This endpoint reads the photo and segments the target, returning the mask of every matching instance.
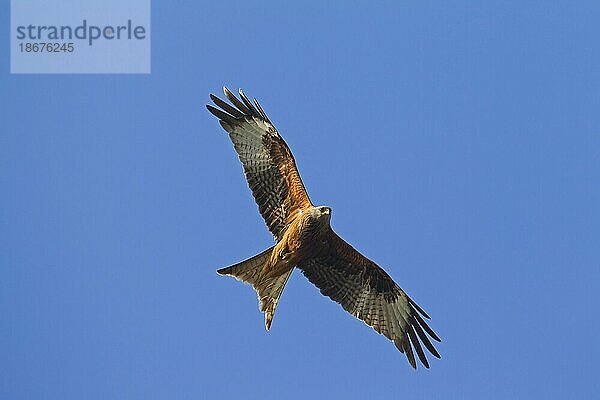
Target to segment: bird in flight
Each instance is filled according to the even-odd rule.
[[[293,270],[296,266],[322,293],[341,305],[345,310],[391,340],[400,352],[404,353],[413,369],[417,367],[414,351],[425,368],[430,366],[421,344],[435,357],[441,358],[430,339],[441,340],[424,320],[430,318],[426,312],[400,288],[382,268],[356,250],[333,231],[330,225],[331,209],[326,206],[314,206],[309,198],[299,174],[292,153],[256,99],[252,103],[240,88],[238,98],[224,86],[224,94],[231,104],[210,93],[214,105],[207,105],[208,110],[216,117],[229,136],[243,166],[246,178],[260,212],[276,241],[275,245],[244,261],[217,271],[220,275],[229,275],[252,285],[258,295],[261,310],[265,315],[265,327],[269,330],[281,293]]]

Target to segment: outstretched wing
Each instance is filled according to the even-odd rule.
[[[258,205],[260,212],[272,234],[279,240],[290,222],[295,218],[299,210],[312,206],[297,169],[292,153],[271,122],[256,99],[251,103],[240,88],[239,92],[241,101],[224,86],[224,94],[233,105],[226,102],[211,94],[210,97],[217,107],[207,105],[208,110],[219,119],[222,126],[229,134],[239,158],[242,163],[249,186]]]
[[[320,289],[321,293],[342,305],[345,310],[362,320],[376,331],[394,342],[397,348],[406,355],[412,367],[416,369],[413,347],[424,366],[429,368],[429,363],[421,346],[421,342],[434,357],[441,358],[428,337],[440,342],[439,338],[427,324],[424,319],[429,317],[392,279],[383,269],[357,251],[334,232],[330,231],[320,255],[314,258],[302,262],[298,266],[309,280]]]

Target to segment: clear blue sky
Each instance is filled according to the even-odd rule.
[[[590,398],[598,393],[600,254],[600,7],[597,2],[524,2],[382,3],[372,5],[343,3],[290,5],[231,3],[178,3],[153,0],[151,75],[9,75],[9,57],[2,57],[0,163],[0,399],[12,399],[397,398],[424,399]],[[258,98],[292,149],[312,200],[333,207],[332,226],[348,241],[387,270],[432,316],[432,326],[444,340],[430,370],[413,371],[394,345],[341,310],[296,271],[287,285],[270,332],[265,332],[254,291],[234,280],[217,276],[214,270],[255,254],[273,243],[258,213],[230,141],[204,106],[210,92],[219,93],[224,83]],[[8,2],[2,2],[0,53],[8,54]]]

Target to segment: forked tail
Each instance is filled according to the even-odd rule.
[[[272,247],[251,258],[226,268],[216,270],[221,275],[227,275],[232,276],[241,281],[251,284],[258,294],[260,311],[265,313],[265,326],[268,331],[270,327],[276,307],[284,287],[293,269],[281,275],[273,277],[269,277],[263,274],[263,270],[270,257],[274,247]]]

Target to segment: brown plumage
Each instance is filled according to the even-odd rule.
[[[230,275],[253,285],[259,297],[261,311],[265,313],[265,326],[269,330],[279,297],[295,266],[326,296],[337,302],[347,311],[392,341],[407,358],[412,367],[416,368],[415,352],[424,366],[430,368],[421,344],[435,357],[441,358],[430,339],[441,341],[424,320],[430,318],[392,279],[383,269],[357,251],[334,232],[330,225],[331,209],[324,206],[315,207],[308,197],[290,150],[273,125],[256,99],[252,103],[240,89],[240,100],[225,87],[224,92],[230,104],[211,94],[211,99],[217,107],[207,105],[208,110],[219,119],[222,126],[229,134],[244,169],[245,175],[260,212],[276,241],[274,246],[245,261],[217,271],[221,275]]]

